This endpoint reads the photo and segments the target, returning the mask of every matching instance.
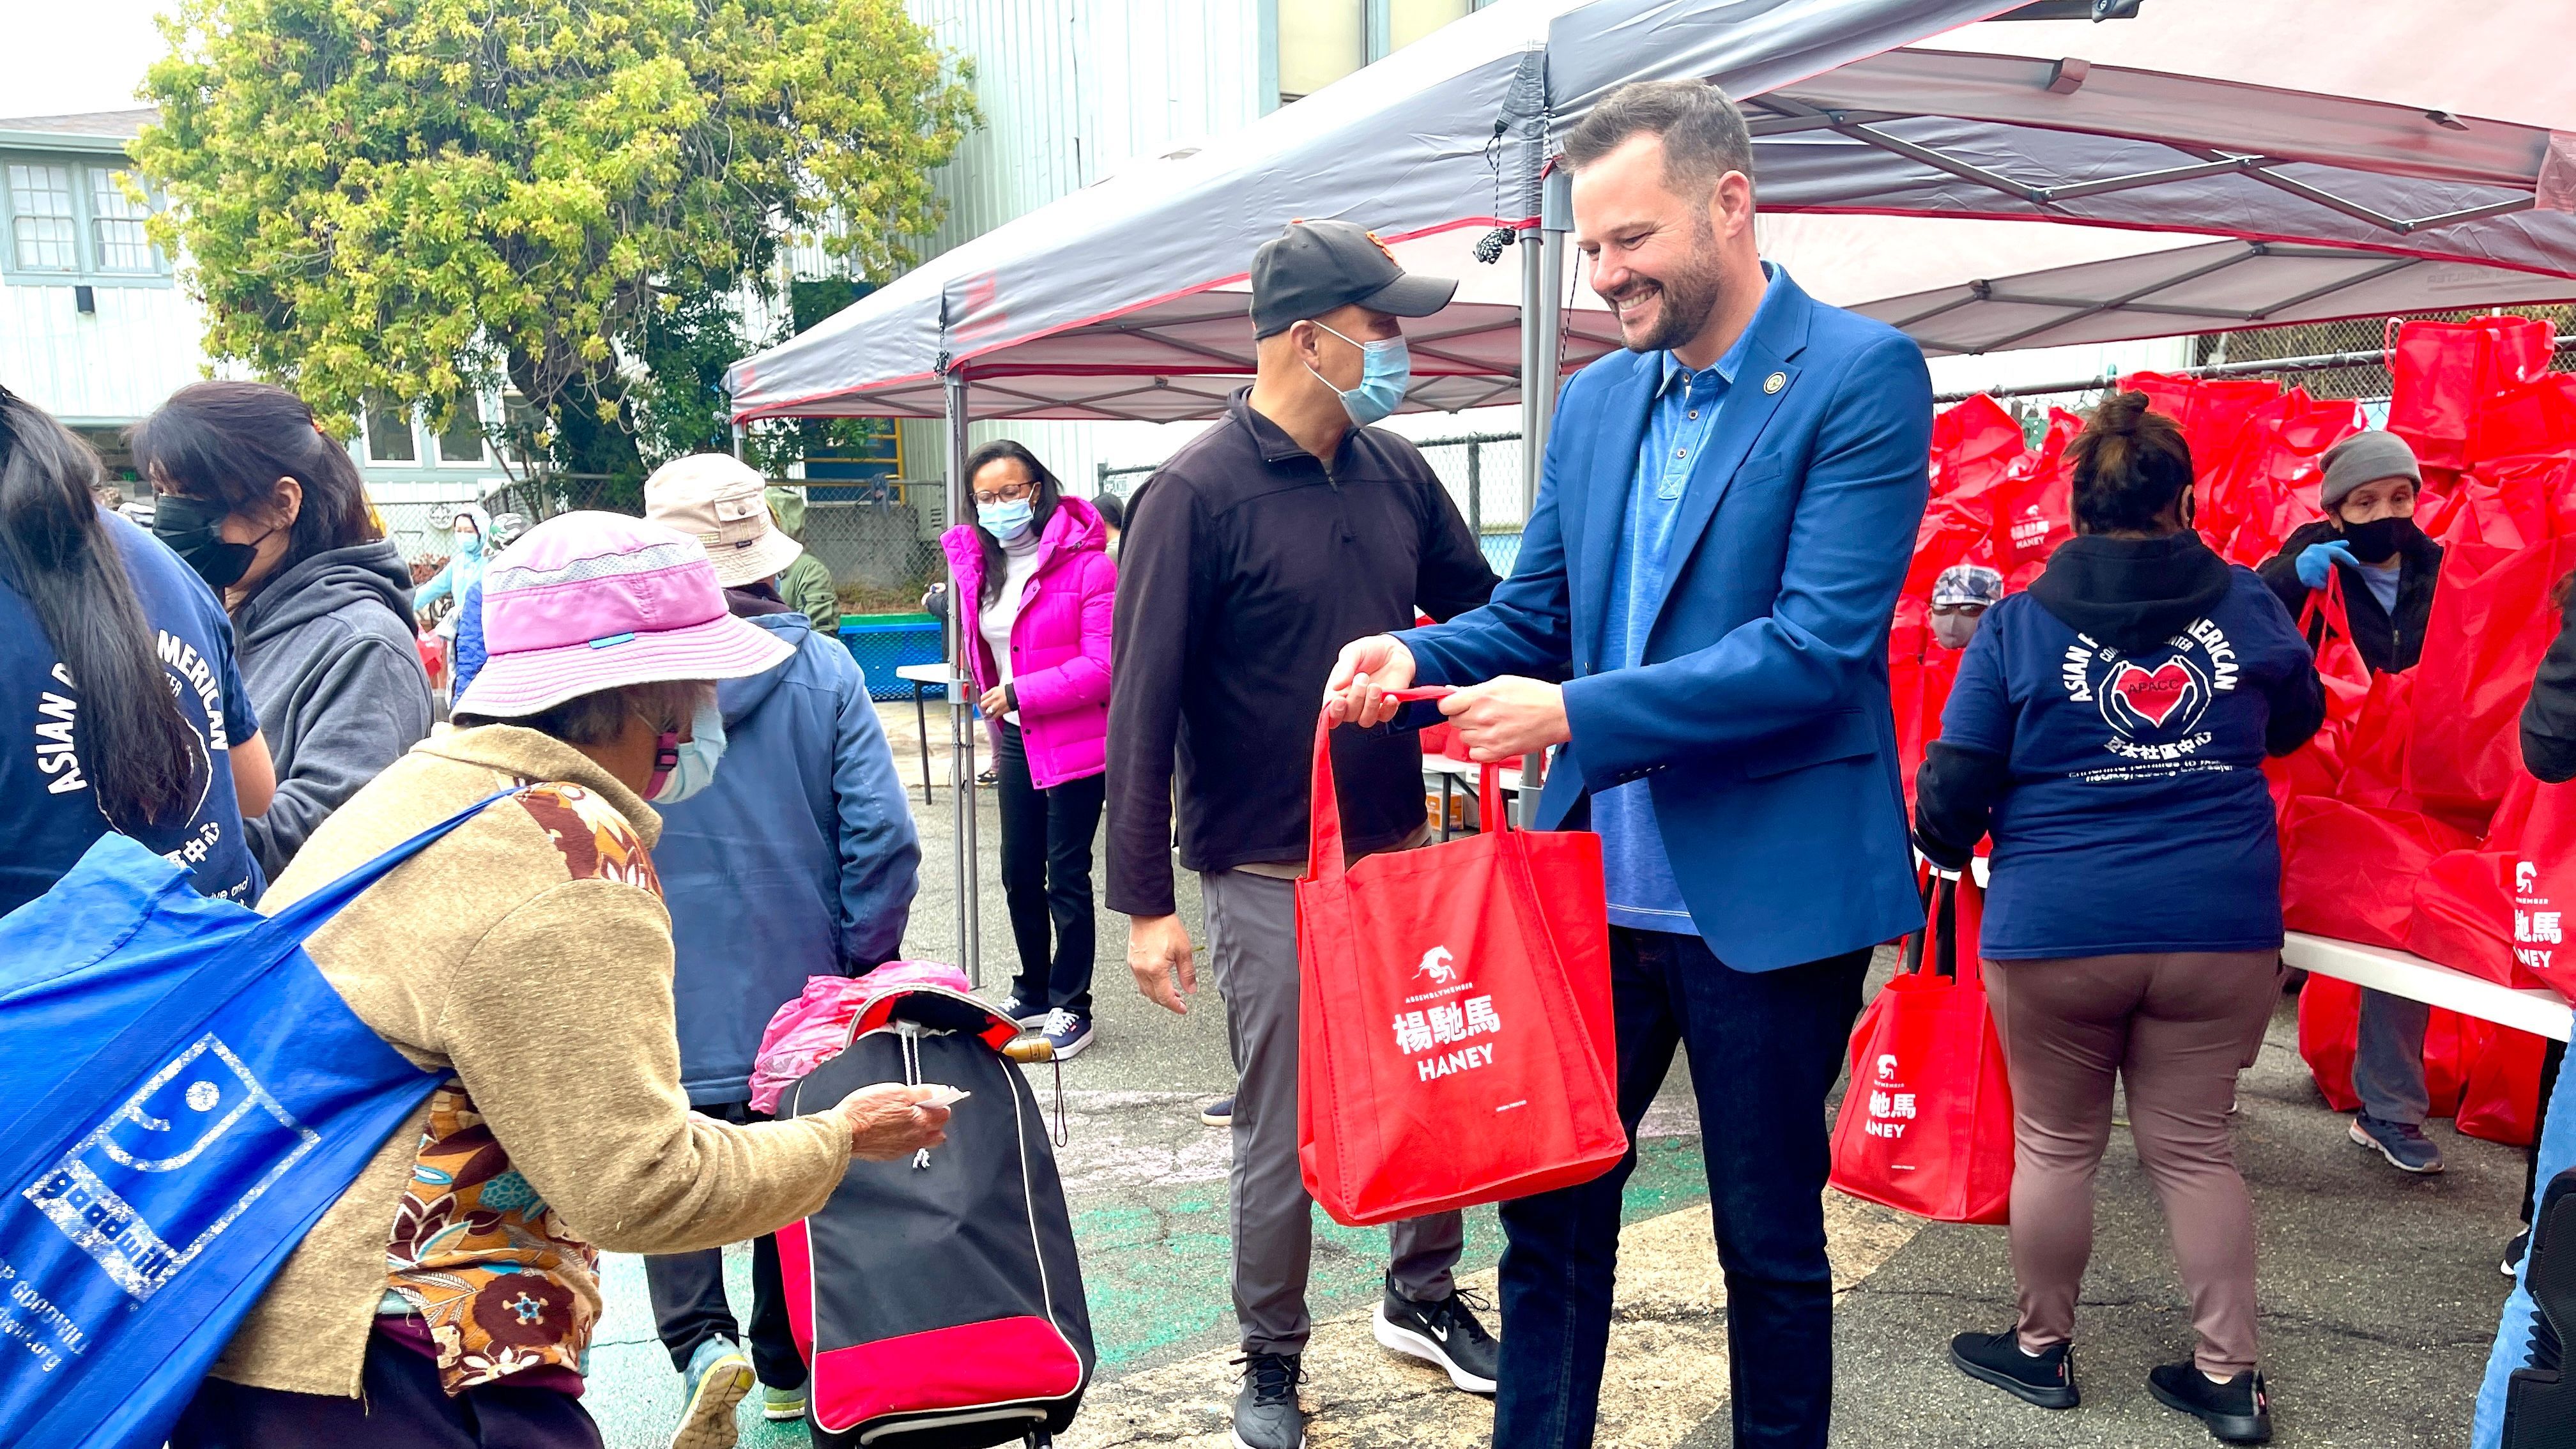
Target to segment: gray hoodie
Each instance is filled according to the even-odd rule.
[[[276,880],[307,838],[340,804],[430,732],[433,702],[414,633],[410,569],[392,541],[374,541],[319,553],[297,564],[259,590],[234,616],[239,667],[275,764],[278,788],[267,813],[244,821],[248,840],[269,879]]]

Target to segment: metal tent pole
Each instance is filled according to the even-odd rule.
[[[1533,516],[1557,392],[1562,341],[1568,235],[1571,229],[1570,173],[1560,165],[1546,174],[1542,199],[1538,272],[1541,295],[1535,328],[1525,324],[1524,334],[1533,340],[1536,365],[1524,372],[1524,475],[1523,520]]]
[[[970,677],[962,632],[966,606],[952,593],[943,629],[950,676],[948,695],[952,751],[952,786],[955,805],[956,880],[960,951],[971,985],[981,988],[979,875],[976,866],[976,821],[974,746],[975,727],[964,681]],[[964,467],[967,456],[968,384],[962,368],[952,366],[944,376],[943,389],[946,430],[946,509],[948,526],[955,527],[971,521]]]
[[[1552,392],[1544,380],[1551,366],[1542,360],[1543,317],[1551,311],[1544,258],[1545,234],[1539,227],[1523,231],[1519,240],[1522,275],[1519,342],[1520,434],[1524,441],[1522,467],[1523,518],[1527,520],[1534,505],[1540,473],[1541,449],[1529,444],[1542,436]]]

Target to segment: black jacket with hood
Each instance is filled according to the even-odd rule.
[[[2081,535],[2060,546],[2028,591],[2033,601],[2067,627],[2127,655],[2147,654],[2215,611],[2241,576],[2188,530],[2154,540]],[[2011,783],[2011,763],[2005,756],[1935,740],[1929,747],[1917,781],[1916,840],[1924,855],[1947,870],[1963,868],[1988,829],[1994,806]],[[2313,668],[2308,668],[2273,696],[2263,741],[2266,754],[2289,754],[2314,734],[2324,720],[2325,694]]]
[[[2443,555],[2442,546],[2417,530],[2405,534],[2399,549],[2400,571],[2394,615],[2382,607],[2354,565],[2338,562],[2347,617],[2358,653],[2372,672],[2404,672],[2419,661]],[[2256,570],[2298,621],[2312,592],[2296,573],[2296,558],[2310,546],[2337,540],[2342,534],[2322,518],[2291,533],[2279,553]],[[2311,648],[2321,644],[2317,629],[2309,632]]]
[[[394,542],[377,540],[313,554],[266,583],[234,613],[239,667],[275,764],[277,791],[266,814],[244,820],[246,837],[268,877],[276,880],[308,837],[340,804],[430,732],[433,702],[413,627],[411,571]]]

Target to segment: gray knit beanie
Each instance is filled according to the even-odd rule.
[[[2321,507],[2330,512],[2357,488],[2378,480],[2402,476],[2421,484],[2420,466],[2409,444],[2401,437],[2385,431],[2363,431],[2333,446],[2323,456],[2323,481],[2320,497]]]

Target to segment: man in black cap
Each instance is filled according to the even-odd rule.
[[[1310,765],[1319,692],[1343,640],[1410,624],[1418,608],[1441,620],[1483,604],[1497,582],[1447,493],[1413,443],[1371,425],[1397,408],[1410,381],[1400,318],[1426,316],[1448,304],[1455,281],[1407,275],[1371,234],[1345,222],[1294,223],[1257,253],[1251,275],[1258,372],[1218,424],[1184,447],[1134,494],[1121,552],[1108,741],[1108,906],[1133,917],[1129,961],[1143,995],[1177,1013],[1196,986],[1191,940],[1176,911],[1171,845],[1176,806],[1180,863],[1199,873],[1213,967],[1240,1081],[1232,1113],[1233,1290],[1247,1363],[1232,1428],[1239,1449],[1299,1449],[1305,1440],[1295,1392],[1311,1322],[1305,1305],[1312,1223],[1297,1159],[1298,982],[1293,885],[1308,855]],[[1462,1239],[1455,1212],[1391,1225],[1393,1261],[1374,1332],[1382,1345],[1438,1364],[1461,1389],[1492,1393],[1496,1343],[1458,1299],[1450,1276]],[[1332,743],[1345,840],[1355,855],[1416,845],[1428,835],[1417,737],[1410,731],[1342,729]]]

